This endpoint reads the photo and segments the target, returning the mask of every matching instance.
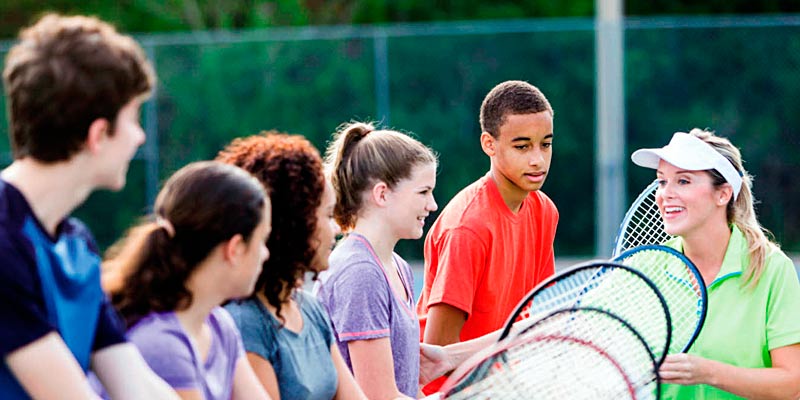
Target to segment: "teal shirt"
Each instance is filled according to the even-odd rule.
[[[769,350],[800,343],[800,319],[797,314],[800,309],[800,283],[791,260],[779,250],[772,251],[766,258],[764,270],[756,286],[752,288],[742,286],[741,276],[749,261],[746,238],[737,227],[733,226],[732,233],[720,271],[714,281],[707,285],[708,293],[708,310],[706,319],[698,338],[687,353],[745,368],[770,368],[772,364]],[[742,398],[708,385],[676,385],[664,384],[662,388],[662,399],[740,399]],[[677,237],[666,244],[682,252],[683,244]]]
[[[230,313],[240,331],[246,351],[256,354],[269,362],[273,368],[279,385],[280,398],[286,400],[330,400],[335,396],[338,385],[338,376],[332,359],[331,348],[334,342],[334,335],[326,312],[316,299],[301,290],[295,290],[294,299],[298,304],[303,320],[303,327],[299,333],[280,326],[279,322],[258,299],[253,298],[239,302],[232,302],[225,306]]]

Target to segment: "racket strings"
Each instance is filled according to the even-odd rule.
[[[445,397],[449,399],[527,399],[534,395],[541,398],[595,399],[602,398],[625,399],[639,398],[636,393],[654,392],[656,379],[652,377],[650,383],[634,383],[634,379],[641,381],[643,373],[636,371],[629,371],[625,365],[611,355],[602,345],[571,336],[538,334],[520,341],[518,337],[508,348],[486,360],[493,367],[485,369],[486,374],[471,385],[450,393]],[[652,375],[653,365],[651,358],[648,369]],[[646,352],[644,345],[638,346]]]
[[[626,215],[621,224],[620,229],[615,244],[614,256],[621,254],[623,251],[644,245],[659,244],[666,242],[673,237],[666,232],[660,212],[656,203],[655,196],[658,186],[656,180],[645,188],[630,207]]]
[[[557,279],[554,284],[544,287],[530,299],[530,305],[527,312],[530,316],[528,321],[534,321],[539,317],[554,310],[578,307],[592,307],[613,313],[631,324],[645,340],[654,356],[660,362],[668,348],[670,332],[668,312],[656,291],[646,283],[645,279],[624,268],[614,268],[607,265],[581,269]]]
[[[690,261],[673,249],[662,246],[647,246],[630,250],[617,257],[615,261],[638,270],[650,279],[657,287],[666,301],[671,318],[672,330],[672,339],[668,353],[672,354],[686,351],[692,343],[700,329],[704,320],[707,306],[706,301],[706,288],[699,273]]]

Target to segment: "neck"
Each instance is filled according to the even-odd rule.
[[[81,167],[79,162],[74,161],[45,164],[29,157],[14,161],[7,169],[3,170],[0,176],[19,190],[28,202],[36,217],[49,234],[55,236],[58,224],[88,197],[94,187],[87,179],[85,169]]]
[[[490,170],[490,178],[494,181],[503,200],[509,209],[514,213],[518,212],[525,198],[528,196],[529,192],[523,190],[518,187],[507,179],[501,174],[495,170],[493,165]]]
[[[353,232],[364,236],[368,241],[385,267],[389,267],[391,264],[393,251],[396,244],[399,240],[395,235],[391,233],[390,227],[385,223],[377,223],[374,217],[366,216],[358,219],[354,228]]]
[[[715,277],[721,266],[727,250],[731,235],[731,230],[726,222],[722,223],[718,222],[710,222],[703,226],[702,232],[694,232],[683,237],[684,254],[693,262],[704,277]],[[707,284],[712,283],[708,280]]]
[[[222,281],[217,277],[212,277],[210,274],[217,271],[204,263],[196,268],[187,281],[186,286],[189,291],[192,295],[192,304],[187,308],[176,312],[177,317],[186,330],[192,335],[199,334],[212,310],[228,300],[227,296],[221,293],[219,282]]]

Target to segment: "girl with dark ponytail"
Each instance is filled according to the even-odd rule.
[[[197,162],[180,169],[168,180],[156,199],[153,219],[133,228],[122,241],[110,249],[104,268],[103,284],[115,307],[123,316],[128,328],[128,337],[139,349],[151,368],[174,388],[183,399],[239,399],[268,398],[245,358],[240,336],[230,316],[220,305],[228,300],[247,296],[252,292],[263,262],[269,255],[265,243],[271,229],[271,204],[260,182],[239,168],[215,162]]]

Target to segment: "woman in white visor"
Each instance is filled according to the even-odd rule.
[[[703,327],[696,341],[688,353],[668,356],[659,370],[663,381],[662,397],[666,399],[798,399],[800,392],[800,285],[792,261],[768,238],[756,218],[751,190],[751,176],[743,169],[740,151],[726,139],[700,129],[693,129],[690,133],[676,132],[668,145],[657,149],[641,149],[633,153],[632,160],[638,165],[656,170],[659,185],[655,198],[667,232],[676,237],[666,244],[685,254],[701,272],[708,289],[708,313]]]

